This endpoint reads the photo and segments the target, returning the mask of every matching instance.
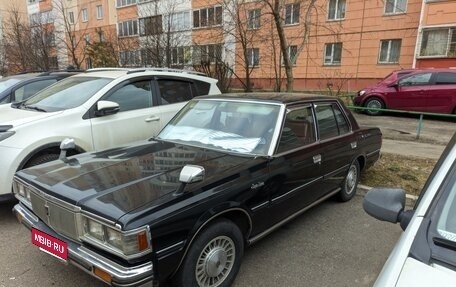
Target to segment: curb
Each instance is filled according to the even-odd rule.
[[[367,193],[368,191],[372,189],[372,187],[360,184],[358,184],[358,189],[357,187],[358,194],[364,197]],[[409,206],[414,206],[418,198],[418,196],[407,194],[406,195],[406,205]]]

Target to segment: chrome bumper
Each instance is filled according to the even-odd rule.
[[[151,262],[132,267],[126,267],[112,261],[86,248],[82,245],[66,239],[56,233],[45,224],[28,209],[19,203],[14,206],[13,212],[21,223],[30,230],[33,228],[40,230],[52,236],[64,241],[68,243],[68,262],[69,262],[77,267],[98,279],[104,281],[93,273],[94,267],[103,270],[111,275],[113,281],[109,282],[105,282],[114,286],[124,287],[145,286],[153,286],[153,266]]]

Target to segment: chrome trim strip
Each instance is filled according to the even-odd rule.
[[[315,182],[322,179],[323,177],[324,176],[320,176],[311,181],[293,189],[279,196],[272,199],[271,202],[277,201],[278,200],[284,197],[285,197],[290,194],[299,190],[304,187],[314,183]]]
[[[91,275],[95,278],[100,279],[91,272],[94,267],[104,270],[112,276],[113,280],[112,284],[115,286],[136,286],[140,283],[153,280],[153,263],[149,262],[133,267],[127,267],[119,264],[88,249],[76,242],[67,240],[56,233],[41,221],[33,221],[34,216],[32,212],[21,206],[21,204],[16,204],[13,209],[13,213],[22,218],[21,223],[29,229],[34,227],[46,233],[59,239],[63,239],[68,245],[68,261],[75,266]]]
[[[366,153],[366,157],[369,157],[373,155],[373,154],[380,153],[380,149],[376,149],[378,150],[375,150],[367,154]]]
[[[342,170],[345,169],[349,169],[347,168],[351,165],[347,164],[349,165],[346,165],[331,172],[324,175],[323,177],[325,178],[333,176],[333,175],[338,173]]]
[[[249,244],[253,244],[267,235],[273,231],[301,214],[311,208],[320,203],[324,201],[330,197],[338,193],[341,189],[339,188],[328,194],[311,204],[307,206],[286,218],[279,222],[274,225],[268,229],[257,235],[249,239],[248,242]]]
[[[251,208],[251,211],[255,211],[260,208],[268,204],[269,202],[270,201],[266,201],[258,205]]]
[[[160,250],[156,252],[157,256],[160,257],[162,253],[164,253],[180,245],[183,245],[185,241],[181,241],[179,242],[174,244]]]

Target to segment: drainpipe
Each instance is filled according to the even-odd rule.
[[[419,52],[419,47],[421,34],[423,21],[424,17],[425,5],[426,0],[422,0],[422,4],[420,16],[419,25],[418,25],[416,41],[415,50],[413,58],[413,61],[412,68],[416,68],[416,64],[417,60],[416,58]]]

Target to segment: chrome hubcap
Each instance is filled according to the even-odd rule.
[[[235,258],[235,246],[233,241],[228,237],[222,235],[211,240],[204,248],[197,261],[195,272],[197,282],[200,287],[215,287],[222,284],[229,274],[233,266]]]
[[[356,185],[357,179],[357,175],[358,177],[356,166],[352,165],[349,170],[346,180],[346,192],[347,194],[351,194],[354,190]]]

